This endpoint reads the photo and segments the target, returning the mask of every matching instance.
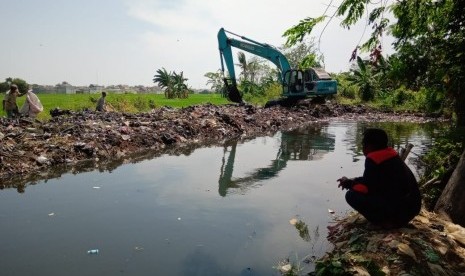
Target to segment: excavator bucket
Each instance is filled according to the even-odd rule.
[[[225,86],[227,91],[227,96],[230,101],[238,103],[243,103],[242,97],[240,93],[240,92],[235,84],[229,84],[227,80],[228,79],[224,79]]]

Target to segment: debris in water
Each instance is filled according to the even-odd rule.
[[[284,265],[280,267],[279,266],[279,270],[283,273],[286,273],[290,271],[292,268],[291,264],[288,264]]]
[[[87,253],[88,254],[99,254],[99,250],[97,249],[90,249],[92,250],[88,250]]]

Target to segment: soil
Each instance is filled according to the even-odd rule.
[[[165,107],[155,109],[148,113],[132,114],[127,113],[86,111],[80,112],[53,110],[51,120],[43,122],[26,118],[11,120],[0,118],[0,188],[15,188],[22,193],[27,186],[42,180],[59,177],[63,173],[77,173],[93,170],[110,171],[124,163],[135,162],[163,154],[188,154],[197,148],[212,145],[222,145],[227,139],[249,139],[299,127],[306,124],[329,120],[426,122],[440,119],[425,116],[421,114],[382,112],[363,106],[347,106],[329,102],[316,105],[306,99],[291,107],[274,106],[267,108],[236,104],[220,106],[206,105],[177,109]],[[352,274],[366,275],[361,258],[372,260],[380,269],[390,275],[398,275],[402,272],[410,273],[421,270],[409,270],[407,265],[424,268],[421,272],[428,270],[430,274],[410,274],[414,275],[454,275],[459,271],[465,273],[464,244],[450,237],[447,225],[434,218],[434,214],[424,211],[425,219],[417,217],[410,228],[380,232],[372,232],[362,218],[355,219],[348,217],[341,220],[331,229],[328,239],[335,244],[334,251],[321,260],[322,265],[327,260],[334,261],[334,256],[347,256],[344,260],[338,257],[338,261]],[[354,244],[361,248],[355,256],[353,249]],[[454,225],[455,229],[464,229]],[[459,232],[459,237],[465,232]]]

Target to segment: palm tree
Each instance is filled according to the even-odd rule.
[[[166,99],[167,98],[174,98],[174,87],[173,76],[171,72],[169,72],[164,68],[160,69],[159,69],[155,72],[159,73],[153,77],[153,82],[158,84],[162,89],[164,89]]]
[[[183,77],[183,71],[182,71],[178,74],[175,72],[173,72],[172,78],[173,82],[173,86],[175,93],[178,98],[187,98],[188,96],[188,88],[186,84],[185,83],[188,79]]]
[[[244,52],[238,52],[238,58],[239,64],[237,64],[241,69],[242,70],[241,75],[242,75],[244,80],[248,80],[248,73],[249,65],[247,62],[246,56],[245,56]]]
[[[377,81],[376,79],[377,75],[372,72],[371,67],[364,62],[358,55],[357,58],[357,62],[358,68],[351,70],[353,74],[347,78],[350,83],[359,87],[360,95],[362,101],[368,101],[374,98],[377,86]]]

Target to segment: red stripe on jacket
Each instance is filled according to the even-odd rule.
[[[369,153],[366,157],[372,160],[377,164],[379,164],[398,155],[398,154],[393,148],[389,147],[387,147],[387,148]]]
[[[356,184],[352,186],[352,190],[360,193],[366,194],[368,193],[368,189],[366,185],[359,183]]]

